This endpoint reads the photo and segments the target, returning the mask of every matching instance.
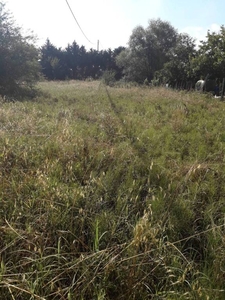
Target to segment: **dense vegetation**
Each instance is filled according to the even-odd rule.
[[[124,47],[118,47],[112,51],[111,49],[98,51],[93,49],[87,51],[84,46],[80,46],[74,41],[70,46],[70,44],[64,49],[58,48],[53,45],[48,39],[45,44],[41,47],[40,52],[40,62],[44,76],[50,80],[55,80],[76,79],[81,80],[89,78],[96,79],[100,78],[106,70],[113,70],[115,79],[121,79],[122,75],[122,69],[117,66],[115,58],[121,51],[125,49]]]
[[[200,94],[179,92],[161,88],[119,87],[107,88],[99,82],[43,82],[38,86],[46,95],[29,102],[1,103],[0,114],[0,189],[1,193],[0,224],[0,299],[186,299],[225,299],[225,242],[224,238],[225,180],[224,160],[225,146],[225,135],[224,103]]]
[[[41,73],[48,80],[66,80],[71,79],[80,80],[106,78],[105,83],[112,85],[115,81],[132,82],[148,85],[163,85],[168,84],[172,87],[186,89],[193,89],[197,80],[206,77],[216,81],[215,85],[221,88],[225,72],[225,58],[224,54],[225,44],[225,29],[222,25],[219,33],[208,32],[206,39],[197,46],[195,40],[187,34],[178,32],[170,23],[160,20],[150,20],[146,29],[141,26],[134,28],[129,40],[128,47],[119,47],[113,50],[109,49],[100,51],[92,49],[87,51],[84,46],[79,46],[75,41],[64,49],[55,47],[48,39],[44,45],[38,49],[34,46],[34,39],[32,35],[23,37],[20,27],[16,26],[10,14],[5,8],[5,4],[0,1],[0,95],[19,98],[24,98],[25,94],[35,98],[34,84],[40,80]]]
[[[0,1],[0,95],[9,97],[15,95],[19,98],[26,96],[30,97],[33,93],[32,89],[34,84],[40,79],[40,73],[41,69],[38,60],[39,51],[34,45],[34,37],[31,35],[23,36],[21,33],[21,28],[15,25],[12,17],[9,12],[5,9],[5,5]]]
[[[222,26],[219,33],[208,32],[206,40],[201,42],[197,47],[195,40],[186,33],[180,33],[169,23],[159,19],[155,20],[150,20],[147,28],[145,29],[141,26],[136,27],[131,34],[127,48],[119,47],[113,51],[110,49],[103,51],[99,51],[92,49],[87,52],[83,46],[79,47],[75,41],[65,49],[58,49],[47,40],[45,45],[41,49],[41,64],[44,75],[49,79],[85,79],[91,76],[93,79],[100,78],[106,70],[113,72],[115,79],[136,82],[140,84],[148,84],[159,85],[167,83],[176,88],[189,89],[194,88],[196,81],[201,78],[206,78],[207,74],[212,79],[217,80],[217,84],[220,85],[225,75],[225,59],[224,55],[225,43],[225,28]]]

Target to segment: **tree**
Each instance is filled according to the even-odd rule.
[[[125,48],[121,47],[117,48],[113,51],[111,49],[99,51],[91,49],[87,52],[84,46],[80,47],[75,41],[67,46],[66,49],[57,48],[47,39],[44,45],[40,48],[41,56],[41,61],[42,71],[45,77],[50,80],[64,80],[67,78],[69,79],[82,80],[86,78],[91,77],[94,79],[100,78],[104,71],[115,71],[115,78],[120,80],[121,76],[121,69],[116,65],[115,60],[116,55],[120,53]]]
[[[41,48],[41,59],[40,63],[42,67],[42,72],[45,77],[50,80],[64,80],[67,76],[68,72],[65,59],[65,55],[64,51],[61,50],[61,48],[57,48],[51,43],[49,39],[47,39],[45,43]]]
[[[176,86],[188,88],[188,85],[192,88],[192,81],[195,82],[193,75],[191,64],[191,61],[196,54],[195,45],[195,40],[187,34],[182,33],[177,36],[176,43],[169,51],[167,57],[168,55],[169,60],[164,64],[163,69],[155,73],[154,80],[159,83],[168,83],[173,86]]]
[[[33,89],[34,85],[40,77],[40,68],[38,60],[38,51],[34,44],[35,40],[34,35],[22,36],[21,32],[21,28],[16,26],[13,19],[8,11],[6,11],[4,2],[0,2],[0,95],[4,95],[20,97],[20,96],[24,95],[24,92],[30,91]]]
[[[129,41],[129,47],[122,51],[120,53],[116,58],[116,62],[119,68],[123,68],[124,76],[125,74],[125,79],[129,81],[133,81],[141,83],[143,82],[145,78],[151,76],[149,66],[148,57],[148,51],[146,41],[146,30],[141,26],[137,26],[133,31]]]
[[[81,63],[80,59],[81,57],[80,52],[80,48],[78,44],[75,41],[71,44],[73,45],[68,45],[66,49],[66,61],[67,65],[71,71],[71,76],[70,74],[69,78],[77,79],[80,78],[80,63]]]
[[[121,52],[125,50],[125,47],[120,46],[116,48],[113,51],[113,57],[112,68],[111,68],[114,72],[115,70],[115,78],[116,80],[120,80],[122,78],[123,74],[123,68],[118,66],[116,63],[116,58]]]
[[[203,79],[209,74],[211,78],[218,78],[220,81],[225,75],[225,27],[221,25],[220,32],[217,33],[208,31],[206,38],[206,40],[201,42],[199,49],[196,56],[192,61],[192,66],[193,72],[196,78],[202,77]]]
[[[147,78],[149,82],[153,79],[155,72],[162,69],[164,64],[169,60],[169,55],[170,51],[176,44],[178,32],[167,22],[158,19],[156,20],[150,20],[147,28],[145,29],[141,26],[136,27],[133,31],[131,36],[129,40],[129,47],[125,50],[120,53],[116,60],[119,67],[123,67],[125,76],[130,80],[136,81],[142,83]]]

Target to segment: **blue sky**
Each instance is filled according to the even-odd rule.
[[[37,43],[38,46],[42,46],[48,37],[55,46],[64,48],[75,40],[80,46],[84,45],[86,49],[97,48],[97,41],[99,40],[100,50],[109,48],[114,49],[119,46],[126,46],[133,29],[137,26],[141,25],[146,28],[150,19],[155,19],[159,18],[164,21],[169,21],[173,27],[179,31],[188,33],[198,41],[204,39],[208,30],[213,31],[218,31],[221,25],[225,25],[225,0],[130,0],[68,0],[76,18],[80,25],[88,40],[84,36],[74,20],[65,0],[4,0],[7,8],[13,15],[17,25],[21,26],[25,32],[29,29],[33,31],[39,39]]]

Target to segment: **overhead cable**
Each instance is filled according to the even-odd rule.
[[[95,44],[91,42],[87,37],[83,31],[76,18],[67,0],[66,1],[66,2],[73,16],[73,17],[77,24],[84,36],[88,41],[89,42],[92,44]]]

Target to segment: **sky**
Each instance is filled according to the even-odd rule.
[[[6,8],[11,12],[17,25],[22,27],[24,34],[31,30],[38,37],[37,46],[43,46],[48,37],[53,46],[65,48],[74,41],[80,46],[84,46],[88,50],[92,48],[102,50],[111,48],[112,50],[120,46],[128,46],[128,42],[134,28],[140,25],[147,29],[149,20],[159,18],[163,21],[168,21],[180,33],[187,33],[196,40],[197,45],[200,40],[204,40],[208,30],[218,32],[221,25],[225,25],[225,0],[3,0],[6,4]],[[69,8],[69,4],[77,21],[76,22]]]

